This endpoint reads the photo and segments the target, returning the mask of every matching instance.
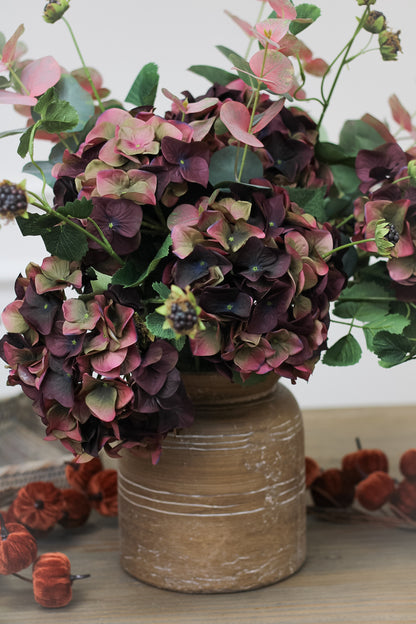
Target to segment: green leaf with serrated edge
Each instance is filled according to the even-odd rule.
[[[53,164],[48,161],[36,161],[37,166],[31,162],[25,164],[22,170],[25,173],[35,176],[43,181],[42,175],[38,168],[39,167],[41,168],[44,177],[48,186],[52,188],[56,182],[56,178],[52,174],[52,170]]]
[[[46,248],[49,253],[62,259],[70,261],[82,259],[88,251],[87,237],[84,233],[77,230],[68,224],[54,227],[42,234],[42,237]]]
[[[169,328],[167,329],[163,329],[163,325],[165,321],[165,317],[157,312],[153,312],[146,316],[146,325],[150,332],[156,337],[171,340],[175,339],[175,334],[173,330]]]
[[[289,194],[290,200],[294,202],[317,219],[319,221],[324,222],[326,219],[326,215],[324,209],[324,204],[325,188],[319,188],[314,189],[304,188],[295,188],[285,187]]]
[[[216,83],[225,86],[229,83],[235,80],[237,76],[225,70],[218,68],[206,65],[194,65],[188,68],[188,70],[196,74],[205,78],[212,83]]]
[[[235,146],[228,146],[212,154],[210,162],[209,181],[213,186],[226,185],[236,182],[235,171],[235,162],[238,157],[236,171],[239,172],[243,151]],[[247,150],[246,157],[241,182],[246,183],[250,181],[250,179],[263,177],[263,166],[258,156],[253,151]]]
[[[378,303],[384,303],[382,299],[388,300],[391,296],[391,291],[380,284],[368,282],[365,282],[353,284],[342,291],[339,297],[339,301],[361,301],[368,302],[375,301]]]
[[[169,287],[161,282],[155,282],[151,285],[155,291],[163,300],[169,297],[170,293],[171,292]]]
[[[292,21],[289,28],[292,35],[297,35],[320,17],[322,11],[317,6],[310,4],[304,4],[296,5],[296,12],[297,18],[308,19],[312,21],[308,23],[299,23],[295,21]]]
[[[350,334],[347,335],[338,340],[337,342],[326,351],[323,357],[323,363],[330,366],[348,366],[356,364],[360,360],[362,352],[361,348],[357,340]]]
[[[62,215],[79,219],[84,219],[90,216],[93,208],[93,204],[91,200],[87,200],[84,196],[81,200],[76,200],[72,202],[68,202],[63,206],[56,209],[58,213]]]
[[[405,328],[410,324],[410,320],[400,315],[396,314],[390,314],[382,319],[372,321],[364,326],[367,332],[372,332],[374,335],[381,331],[385,331],[395,335],[402,335]]]
[[[394,366],[406,361],[409,359],[409,353],[412,347],[412,343],[405,337],[400,335],[395,335],[386,331],[380,331],[374,336],[373,343],[374,352],[380,359],[383,363],[382,365],[386,367]]]
[[[353,318],[363,322],[380,322],[381,319],[385,319],[389,309],[388,303],[383,303],[373,304],[364,302],[348,301],[339,301],[335,303],[334,310],[335,315],[341,318]]]
[[[59,99],[59,98],[53,86],[45,92],[45,94],[41,96],[33,109],[34,112],[40,116],[41,123],[40,127],[46,131],[52,133],[56,133],[65,132],[72,129],[77,126],[79,119],[78,114],[74,107],[68,102]]]
[[[81,131],[89,120],[94,115],[95,107],[94,102],[90,94],[84,89],[80,85],[74,77],[68,74],[62,74],[60,80],[54,87],[59,100],[67,102],[74,108],[78,116],[78,122],[76,126],[71,128],[71,132],[76,132]]]
[[[153,106],[156,97],[159,80],[158,67],[155,63],[151,62],[143,67],[137,76],[125,99],[125,101],[137,106]]]
[[[373,127],[361,120],[347,120],[341,130],[339,143],[340,147],[350,156],[356,156],[361,149],[373,149],[385,143],[385,141],[377,131]]]
[[[172,236],[168,235],[160,248],[153,259],[149,264],[147,268],[140,276],[135,283],[131,284],[132,287],[137,286],[143,283],[148,276],[155,270],[161,260],[166,257],[169,253],[172,242],[171,237]]]
[[[22,158],[25,158],[28,153],[30,145],[30,140],[32,132],[32,128],[28,128],[22,135],[20,138],[19,143],[17,150],[18,155]]]
[[[129,257],[124,266],[117,270],[112,277],[111,283],[128,287],[135,283],[138,277],[143,271],[145,266],[144,262],[141,262],[140,259],[134,256]]]
[[[26,218],[18,217],[17,216],[16,221],[23,236],[31,236],[42,235],[47,230],[57,225],[60,221],[59,217],[54,215],[41,215],[34,213],[28,213]]]

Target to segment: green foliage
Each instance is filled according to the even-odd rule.
[[[217,83],[224,86],[237,78],[237,76],[225,70],[211,66],[205,65],[194,65],[190,67],[189,66],[188,70],[194,73],[205,78],[212,83]]]
[[[159,80],[158,66],[154,63],[150,62],[143,67],[137,76],[125,99],[125,101],[137,106],[153,106],[156,97]]]
[[[321,10],[317,6],[310,4],[305,3],[296,6],[297,18],[312,20],[308,23],[300,23],[293,21],[290,25],[290,31],[293,35],[297,35],[306,28],[317,19],[321,14]]]
[[[68,224],[62,224],[51,228],[42,234],[43,241],[47,250],[50,254],[69,261],[76,260],[81,260],[88,251],[87,237],[84,233],[74,228]]]
[[[226,187],[231,183],[236,183],[237,175],[239,171],[242,159],[243,149],[231,145],[212,154],[210,162],[209,174],[210,172],[209,182],[214,186]],[[263,177],[263,166],[258,156],[253,151],[247,150],[241,182],[248,182],[253,178],[259,178]]]
[[[326,220],[326,215],[324,207],[325,188],[317,188],[313,189],[309,188],[290,188],[286,188],[289,194],[290,200],[296,203],[306,211],[314,216],[318,221],[323,222]]]
[[[352,334],[348,334],[339,340],[326,351],[323,357],[323,362],[330,366],[348,366],[356,364],[360,360],[362,352],[361,348],[358,342]]]
[[[64,73],[61,78],[54,88],[60,101],[68,102],[78,114],[78,121],[77,125],[71,128],[71,132],[77,132],[82,130],[86,124],[94,114],[95,107],[94,102],[90,94],[82,88],[76,79],[72,76]]]
[[[414,349],[414,345],[409,339],[404,336],[391,334],[387,331],[381,331],[374,337],[373,344],[374,351],[380,359],[380,363],[384,368],[389,368],[402,363],[410,359],[412,348]]]
[[[155,282],[151,285],[155,291],[163,300],[167,298],[170,294],[170,290],[169,287],[161,282]]]
[[[139,258],[133,256],[128,259],[124,267],[120,269],[113,275],[112,282],[114,284],[120,284],[126,287],[136,287],[142,284],[147,278],[157,267],[160,261],[168,255],[172,243],[170,235],[168,235],[156,253],[152,261],[143,265]]]
[[[84,196],[81,200],[76,200],[72,202],[68,202],[62,207],[58,207],[57,210],[58,213],[65,216],[80,219],[85,219],[90,216],[93,208],[93,204],[91,200],[87,200]]]
[[[339,143],[344,152],[349,156],[356,156],[361,149],[373,149],[385,143],[385,141],[377,131],[373,127],[361,120],[347,120],[341,130]]]

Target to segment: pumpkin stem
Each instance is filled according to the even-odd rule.
[[[75,575],[70,575],[70,579],[71,583],[75,580],[81,580],[90,577],[90,574],[79,574]]]
[[[2,541],[7,539],[7,538],[9,534],[6,528],[5,522],[3,517],[1,513],[0,515],[0,519],[1,533],[0,531],[1,539]]]
[[[357,449],[358,450],[362,450],[362,446],[361,443],[360,438],[356,437],[355,440],[356,445]]]
[[[30,583],[32,584],[32,580],[17,573],[13,573],[13,577],[14,576],[20,579]]]

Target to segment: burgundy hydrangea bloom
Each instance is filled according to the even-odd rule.
[[[363,193],[367,193],[377,185],[381,185],[385,182],[392,182],[396,177],[400,177],[407,166],[408,160],[405,153],[397,143],[387,143],[373,150],[361,150],[358,154],[356,160],[356,171],[359,178],[361,180],[360,189]]]

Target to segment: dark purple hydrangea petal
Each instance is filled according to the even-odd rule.
[[[246,320],[249,316],[251,311],[253,300],[248,294],[242,292],[237,288],[222,286],[216,287],[208,287],[203,290],[199,299],[199,304],[202,309],[209,314],[222,318]]]
[[[48,350],[55,356],[59,358],[65,358],[69,356],[76,356],[81,352],[85,335],[84,334],[72,335],[64,335],[62,332],[62,327],[65,320],[61,319],[55,322],[53,327],[51,333],[45,336],[45,343]]]
[[[251,237],[243,247],[237,252],[234,264],[235,270],[251,282],[256,282],[263,277],[270,280],[274,280],[282,276],[288,271],[291,261],[290,255],[276,248],[266,247],[262,241],[256,237]]]
[[[140,240],[139,233],[143,215],[142,207],[130,200],[125,199],[101,198],[92,198],[94,206],[90,217],[96,222],[116,253],[123,255],[130,253],[139,247]],[[87,223],[87,230],[96,235],[96,229],[93,224]],[[100,249],[99,245],[93,241],[89,242],[89,246],[93,249]]]
[[[71,408],[74,404],[74,385],[73,372],[70,364],[62,358],[56,358],[50,355],[49,360],[49,367],[41,384],[41,392],[45,399],[53,399],[65,407]]]
[[[44,336],[51,332],[56,316],[62,305],[62,301],[56,297],[49,293],[38,295],[32,282],[31,282],[26,290],[24,301],[20,309],[21,314],[27,323],[33,327]]]
[[[288,281],[276,281],[273,286],[273,290],[269,291],[266,296],[260,299],[253,308],[253,312],[247,326],[247,333],[263,334],[272,331],[278,327],[280,319],[287,319],[288,313],[295,291],[295,287],[293,283]]]
[[[185,259],[179,260],[175,263],[172,272],[175,284],[184,289],[187,285],[191,285],[195,282],[201,282],[205,278],[210,278],[210,268],[219,267],[224,276],[232,269],[232,263],[224,256],[214,251],[207,249],[200,245],[196,245],[193,251]]]
[[[166,136],[161,140],[161,150],[164,157],[170,164],[174,164],[178,167],[181,177],[185,180],[199,184],[205,187],[207,186],[209,177],[209,149],[207,145],[201,142],[194,142],[188,143]]]
[[[406,155],[397,143],[387,143],[373,150],[360,150],[357,155],[355,164],[357,175],[361,181],[360,189],[363,193],[367,193],[375,184],[385,181],[393,181],[396,176],[407,166],[407,159]]]
[[[273,169],[278,173],[286,177],[289,183],[295,182],[300,173],[310,164],[314,156],[314,150],[312,146],[305,143],[305,142],[293,139],[286,136],[280,132],[276,131],[264,138],[263,143],[273,160]]]

